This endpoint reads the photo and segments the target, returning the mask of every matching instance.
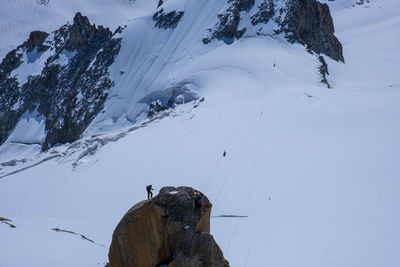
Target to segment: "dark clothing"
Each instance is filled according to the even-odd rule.
[[[226,155],[226,151],[223,152],[223,157],[227,156]]]
[[[152,188],[152,185],[148,185],[147,187],[146,185],[146,190],[148,195],[148,199],[149,199],[153,197],[153,193],[150,191],[155,189]]]
[[[201,193],[197,192],[196,191],[193,195],[194,203],[195,201],[195,206],[196,208],[200,208],[202,203],[203,195]]]
[[[200,208],[201,206],[202,198],[196,198],[195,201],[195,206],[196,208]]]

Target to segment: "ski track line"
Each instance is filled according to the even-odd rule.
[[[266,195],[266,208],[265,208],[256,230],[250,242],[247,253],[244,267],[247,267],[248,262],[250,253],[254,242],[258,234],[261,227],[265,220],[265,218],[270,209],[271,202],[269,198],[270,196]],[[277,146],[275,146],[274,159],[272,175],[270,179],[270,186],[269,190],[271,195],[273,191],[274,183],[276,178],[278,158],[279,158],[279,153]],[[280,134],[282,126],[282,121],[284,120],[280,120],[277,128],[276,137],[276,142],[273,144],[280,144],[281,140],[281,134]],[[263,103],[266,103],[268,89],[272,88],[271,87],[271,82],[269,79],[263,98],[260,105],[260,110],[264,110],[263,109]],[[277,53],[274,52],[275,56],[272,63],[273,65],[271,72],[274,72],[277,63]],[[264,117],[264,112],[262,111],[261,112],[259,121],[262,122]],[[286,101],[284,98],[284,104],[281,110],[286,111]],[[261,128],[261,123],[259,123],[258,127]],[[260,149],[259,145],[256,150]],[[252,178],[254,179],[254,175]],[[253,171],[254,173],[254,166]],[[274,114],[270,115],[271,116]]]

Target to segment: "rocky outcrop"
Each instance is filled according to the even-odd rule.
[[[176,12],[178,11],[173,11],[166,13],[162,7],[160,10],[153,15],[153,21],[155,22],[155,26],[159,28],[165,29],[172,28],[176,27],[176,26],[185,13],[182,11]],[[159,2],[161,3],[160,6],[163,2]]]
[[[138,103],[144,103],[149,106],[147,114],[149,118],[153,117],[156,114],[163,111],[174,108],[178,105],[186,103],[192,101],[199,99],[198,98],[197,94],[193,92],[184,84],[179,84],[174,86],[161,90],[154,91],[142,98]]]
[[[222,40],[228,44],[232,44],[235,38],[241,38],[246,31],[246,28],[238,29],[241,17],[240,16],[240,12],[250,10],[254,4],[254,0],[228,0],[228,7],[225,12],[218,14],[219,22],[215,26],[215,30],[209,29],[209,35],[202,40],[204,44],[208,44],[214,39]]]
[[[113,63],[115,55],[120,51],[121,42],[120,38],[116,38],[110,30],[101,26],[91,25],[87,17],[77,13],[72,24],[66,25],[51,34],[38,31],[32,32],[28,40],[7,55],[0,64],[0,145],[6,140],[10,132],[24,113],[35,111],[46,118],[45,127],[46,135],[42,145],[44,150],[56,144],[76,141],[89,124],[103,107],[109,89],[113,86],[113,82],[109,79],[108,67]],[[26,73],[26,71],[19,71],[19,67],[28,66],[35,66],[36,73]]]
[[[319,56],[318,59],[319,60],[321,64],[318,68],[319,73],[320,73],[322,78],[320,82],[325,84],[329,90],[331,87],[327,79],[327,75],[329,75],[328,66],[325,60],[322,56]]]
[[[203,40],[203,44],[208,44],[214,39],[221,40],[229,44],[242,37],[249,29],[239,27],[240,23],[245,20],[249,20],[254,32],[258,35],[264,35],[283,34],[288,41],[293,43],[297,42],[307,47],[308,50],[319,54],[323,53],[335,60],[340,61],[344,61],[343,53],[341,44],[334,34],[334,27],[328,4],[322,4],[315,0],[284,0],[280,1],[268,0],[263,0],[258,6],[254,6],[254,1],[250,0],[227,0],[228,8],[223,12],[218,15],[219,22],[213,28],[209,28]],[[267,33],[263,32],[263,24],[273,23],[274,30]]]
[[[370,3],[370,0],[359,0],[354,3],[356,4],[352,6],[354,7],[356,5],[364,5],[366,3]]]
[[[45,45],[44,44],[45,39],[50,35],[48,33],[39,31],[34,31],[32,32],[31,32],[29,37],[27,41],[23,43],[23,46],[25,46],[27,50],[27,52],[31,52],[36,48],[38,53],[41,53],[45,51],[50,47]]]
[[[43,6],[47,6],[48,5],[50,0],[36,0],[37,4]]]
[[[179,237],[177,251],[172,261],[168,265],[168,267],[197,267],[202,266],[206,267],[213,266],[225,267],[229,267],[229,263],[224,259],[222,252],[211,234],[197,231],[192,229],[188,229]]]
[[[7,225],[11,228],[16,228],[16,227],[11,220],[3,217],[0,217],[0,223],[3,223]]]
[[[292,42],[298,42],[306,46],[311,50],[318,54],[323,53],[337,61],[344,61],[342,46],[338,39],[334,35],[334,27],[328,4],[322,4],[314,0],[294,0],[287,3],[287,14],[281,23],[282,27],[282,31],[284,31],[288,40]]]
[[[192,198],[194,189],[189,187],[163,187],[158,195],[150,200],[143,201],[137,204],[126,213],[114,231],[109,253],[110,267],[117,267],[139,266],[144,267],[165,266],[184,267],[196,266],[221,267],[228,267],[229,263],[223,258],[223,254],[213,238],[209,233],[210,229],[210,215],[212,206],[205,195],[201,207],[196,207]]]
[[[273,17],[275,14],[275,6],[273,0],[264,0],[258,7],[258,9],[256,13],[251,17],[251,21],[252,25],[256,25],[261,23],[265,24],[269,22]]]

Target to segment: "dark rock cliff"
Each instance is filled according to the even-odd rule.
[[[202,40],[204,44],[208,44],[214,39],[223,40],[225,43],[230,44],[235,40],[233,39],[242,37],[246,30],[246,28],[239,29],[240,17],[240,12],[250,10],[254,4],[254,0],[228,0],[228,6],[227,10],[223,13],[218,14],[219,23],[216,25],[214,30],[209,29],[210,35]]]
[[[205,195],[201,207],[196,207],[192,197],[194,189],[189,187],[163,187],[157,197],[138,203],[127,212],[114,231],[109,253],[110,267],[117,267],[139,266],[144,267],[164,266],[177,267],[196,267],[200,266],[217,267],[229,267],[229,263],[224,258],[221,250],[213,238],[209,233],[210,229],[210,222],[211,204]]]
[[[344,61],[342,46],[338,39],[334,35],[334,26],[328,5],[326,4],[322,4],[314,0],[297,0],[293,1],[289,1],[287,5],[287,15],[281,23],[287,39],[292,42],[298,42],[306,46],[311,50],[318,54],[323,53],[337,61]]]
[[[153,15],[153,21],[155,22],[155,26],[159,28],[165,29],[172,28],[176,27],[176,26],[182,17],[183,17],[184,13],[183,11],[178,11],[180,12],[175,11],[167,12],[169,13],[164,12],[163,8],[160,9],[160,10]]]
[[[65,25],[51,34],[37,31],[31,33],[29,39],[6,56],[0,64],[0,145],[6,140],[10,132],[16,125],[21,115],[28,111],[35,110],[46,118],[45,126],[46,134],[42,148],[47,149],[55,144],[76,141],[101,109],[107,97],[108,90],[113,86],[113,82],[109,79],[108,67],[113,63],[115,55],[119,52],[121,45],[121,40],[114,37],[110,29],[99,26],[91,25],[87,17],[77,13],[74,18],[73,24]],[[23,79],[17,69],[24,64],[37,64],[36,68],[42,70],[36,74],[30,75]]]
[[[284,33],[286,39],[291,42],[297,42],[307,47],[308,50],[318,54],[323,53],[335,60],[340,61],[344,61],[343,53],[341,44],[334,34],[334,27],[328,4],[322,4],[315,0],[287,0],[284,5],[279,7],[273,0],[263,0],[260,5],[254,6],[254,0],[227,0],[228,8],[217,16],[219,21],[213,28],[208,29],[208,32],[203,39],[203,44],[208,44],[214,39],[221,40],[229,44],[242,37],[248,29],[239,27],[240,23],[243,19],[249,19],[252,26],[256,28],[257,34],[261,34],[257,29],[263,29],[261,25],[273,22],[279,27],[275,29],[273,34],[279,34]]]

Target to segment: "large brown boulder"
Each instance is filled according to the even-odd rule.
[[[192,266],[229,267],[228,263],[223,257],[222,252],[210,234],[210,215],[212,205],[205,195],[201,207],[196,207],[192,197],[194,189],[189,187],[163,187],[158,195],[150,200],[142,201],[131,208],[122,219],[114,231],[109,253],[110,267],[127,267],[131,266],[154,267],[163,264],[175,267],[183,266],[188,267]]]
[[[173,260],[168,264],[168,267],[189,267],[210,266],[229,267],[229,263],[224,259],[223,254],[219,247],[215,241],[212,235],[207,233],[201,232],[191,229],[187,229],[180,237],[178,244],[178,248]]]

